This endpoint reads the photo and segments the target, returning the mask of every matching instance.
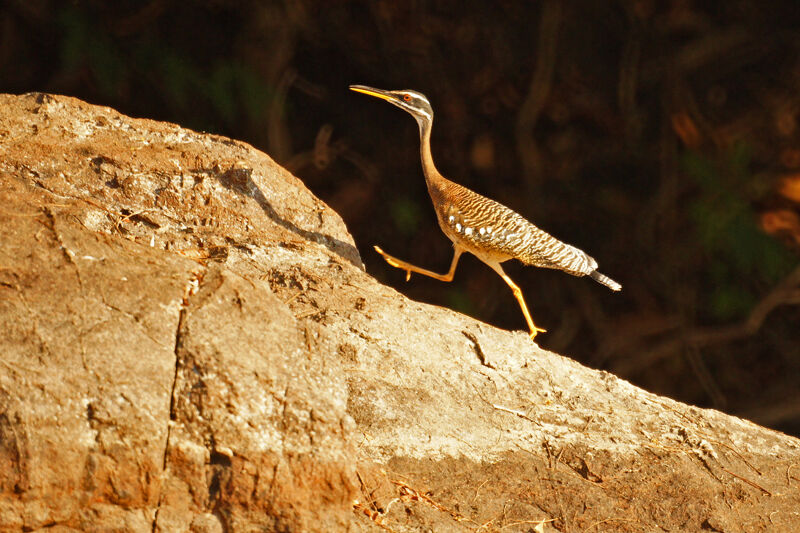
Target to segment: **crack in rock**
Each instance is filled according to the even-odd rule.
[[[153,533],[157,531],[159,514],[163,501],[163,485],[166,477],[168,464],[168,453],[170,446],[171,435],[175,417],[175,392],[181,360],[179,353],[179,349],[181,344],[182,330],[188,312],[189,300],[192,296],[198,292],[204,276],[204,271],[195,271],[187,283],[181,303],[176,330],[175,337],[174,351],[175,359],[174,373],[170,393],[170,404],[167,422],[167,432],[163,454],[161,487],[159,490],[158,505],[154,514],[152,525],[152,529]]]

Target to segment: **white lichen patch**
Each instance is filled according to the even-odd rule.
[[[176,127],[175,131],[161,133],[161,138],[165,144],[184,144],[200,142],[207,140],[205,136],[201,137],[189,130]]]
[[[107,213],[103,211],[94,209],[86,209],[82,216],[82,222],[84,226],[93,231],[100,232],[107,232],[110,228],[110,224]]]
[[[95,123],[85,120],[74,120],[70,122],[71,129],[71,133],[79,140],[83,140],[92,136],[93,136],[97,128]]]

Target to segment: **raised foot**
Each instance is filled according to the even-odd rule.
[[[374,244],[374,249],[383,257],[388,264],[392,266],[406,271],[406,281],[409,281],[411,276],[412,271],[409,264],[390,255],[386,253],[378,246]]]

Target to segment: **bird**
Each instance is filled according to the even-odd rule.
[[[561,241],[536,226],[512,209],[445,178],[435,167],[430,143],[433,120],[433,110],[427,96],[415,90],[384,90],[362,85],[350,85],[351,90],[384,100],[411,114],[419,126],[421,163],[428,191],[441,229],[453,243],[454,253],[448,273],[440,274],[399,259],[386,253],[378,246],[373,246],[389,265],[406,271],[406,281],[410,280],[411,274],[416,273],[445,282],[452,281],[460,256],[466,252],[471,253],[501,276],[517,300],[529,328],[531,339],[546,331],[534,324],[520,288],[503,270],[501,263],[514,258],[527,265],[560,270],[579,277],[588,276],[614,291],[621,291],[621,285],[597,270],[597,261],[578,248]]]

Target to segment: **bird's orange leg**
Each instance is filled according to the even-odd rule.
[[[409,280],[412,272],[418,273],[441,281],[448,282],[452,281],[460,255],[464,252],[458,246],[454,250],[454,254],[449,271],[445,274],[439,274],[429,270],[421,268],[396,258],[386,253],[378,246],[374,246],[374,249],[392,266],[406,271],[406,281]]]
[[[487,263],[490,267],[496,271],[510,287],[521,308],[530,330],[530,335],[531,339],[534,339],[538,332],[546,332],[546,330],[535,326],[526,305],[521,289],[507,276],[499,263]]]

